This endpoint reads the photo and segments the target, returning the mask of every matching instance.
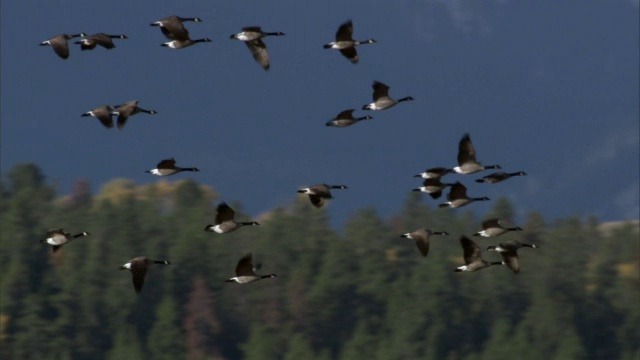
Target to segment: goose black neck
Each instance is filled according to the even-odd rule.
[[[414,100],[412,97],[408,96],[409,97],[407,97],[402,98],[396,101],[400,102]]]
[[[262,279],[268,278],[272,278],[276,277],[276,274],[269,274],[267,275],[263,275],[259,277]]]

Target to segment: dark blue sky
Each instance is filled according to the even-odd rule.
[[[1,28],[1,158],[3,174],[16,164],[35,161],[63,195],[79,177],[88,179],[96,192],[106,182],[122,176],[140,184],[159,180],[145,172],[163,158],[176,157],[178,165],[199,167],[202,172],[170,177],[171,182],[189,176],[216,189],[225,201],[240,201],[251,216],[292,201],[299,187],[322,182],[348,185],[350,190],[336,191],[328,211],[338,220],[365,206],[375,206],[384,217],[398,212],[409,191],[421,183],[411,176],[431,166],[455,166],[458,139],[470,132],[481,162],[501,165],[505,171],[524,170],[530,175],[495,185],[477,184],[472,181],[490,172],[464,176],[450,174],[446,179],[465,183],[471,196],[509,197],[521,215],[535,209],[549,218],[573,215],[595,215],[604,220],[639,218],[639,35],[638,0],[538,2],[504,1],[264,1],[158,1],[122,1],[92,2],[72,1],[3,1]],[[389,84],[391,97],[413,96],[415,100],[385,111],[367,112],[375,119],[342,129],[324,127],[324,123],[344,109],[356,108],[356,116],[366,115],[361,106],[371,101],[373,79]],[[81,52],[78,45],[71,45],[71,58],[63,60],[38,43],[62,32],[127,34],[128,40],[115,40],[117,48]],[[193,38],[208,37],[213,41],[177,51],[159,46],[167,40],[150,23],[172,14],[201,17],[203,22],[186,24]],[[122,131],[106,129],[95,119],[79,115],[101,104],[117,104],[138,99],[141,107],[158,110],[158,115],[137,114]],[[266,73],[255,63],[245,45],[228,37],[248,25],[260,25],[266,31],[283,31],[287,36],[266,38],[272,69]],[[323,50],[322,45],[333,40],[338,25],[353,18],[356,39],[375,38],[379,43],[359,47],[360,63],[354,66],[335,50]],[[491,201],[452,211],[472,210],[480,216],[495,204]],[[433,206],[439,202],[425,198]]]

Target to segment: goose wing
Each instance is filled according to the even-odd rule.
[[[482,226],[484,230],[491,228],[502,228],[502,227],[499,222],[499,219],[495,218],[491,219],[489,219],[482,222]]]
[[[373,98],[374,102],[378,99],[384,97],[388,97],[389,86],[385,84],[375,80],[372,86],[374,91],[373,94]]]
[[[459,165],[470,162],[476,162],[476,153],[469,134],[465,134],[461,139],[459,143],[457,160]]]
[[[475,262],[481,259],[481,250],[479,246],[474,242],[470,239],[463,235],[460,240],[461,244],[463,248],[463,257],[466,265]]]
[[[245,43],[249,49],[255,60],[257,62],[266,70],[270,69],[270,64],[268,52],[265,43],[260,39],[254,39],[256,40],[246,41]]]
[[[234,220],[235,211],[224,202],[223,202],[217,206],[216,213],[216,218],[215,220],[216,224],[221,224],[221,223]]]
[[[341,24],[336,33],[336,41],[352,41],[353,25],[351,20],[349,20],[342,24]]]
[[[254,267],[252,261],[252,256],[251,252],[240,259],[237,264],[235,272],[237,277],[244,276],[251,276],[255,275],[254,271]]]

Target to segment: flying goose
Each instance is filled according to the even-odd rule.
[[[68,40],[78,37],[83,37],[87,35],[83,33],[70,35],[66,34],[61,34],[53,37],[48,40],[44,41],[39,44],[41,46],[51,46],[56,54],[63,59],[67,59],[69,56]]]
[[[99,120],[104,127],[108,128],[112,128],[113,124],[112,113],[115,108],[109,105],[104,105],[95,108],[89,111],[82,114],[81,117],[89,117],[87,116],[95,117]]]
[[[139,294],[143,286],[147,269],[151,264],[165,264],[163,265],[172,264],[166,260],[153,260],[148,258],[144,256],[140,256],[131,260],[120,267],[120,270],[128,269],[132,274],[132,279],[135,290]]]
[[[459,182],[452,185],[450,190],[447,196],[448,201],[444,203],[439,204],[439,207],[445,207],[456,208],[464,206],[476,201],[484,201],[491,200],[487,197],[469,198],[466,193],[466,187]]]
[[[175,164],[176,162],[174,158],[166,159],[161,161],[157,164],[157,168],[151,169],[144,172],[159,176],[167,176],[175,174],[179,172],[185,171],[189,171],[196,172],[200,170],[195,167],[191,167],[187,168],[177,167]]]
[[[455,184],[447,183],[442,183],[439,178],[428,178],[423,180],[423,186],[418,188],[413,189],[412,191],[418,191],[427,193],[434,199],[438,198],[442,195],[442,191],[447,187],[452,186]]]
[[[341,112],[334,118],[326,123],[326,126],[341,127],[346,127],[354,124],[362,120],[366,120],[373,119],[373,117],[367,115],[362,117],[354,118],[353,113],[355,109],[349,109]]]
[[[478,172],[483,170],[490,169],[498,169],[502,168],[498,165],[483,166],[476,161],[476,153],[469,134],[465,134],[461,139],[459,143],[457,159],[459,166],[453,168],[454,171],[459,174],[470,174]]]
[[[254,267],[252,260],[252,254],[250,253],[240,259],[237,264],[235,271],[236,276],[224,281],[227,282],[235,282],[241,284],[251,283],[252,282],[267,278],[272,278],[276,277],[276,274],[258,275],[254,272],[260,268],[260,263]]]
[[[308,194],[310,201],[312,205],[318,208],[322,207],[324,204],[324,199],[333,199],[330,189],[347,189],[347,186],[343,185],[336,185],[318,184],[297,190],[298,193]]]
[[[261,27],[255,26],[243,27],[241,32],[230,36],[231,39],[236,39],[245,42],[255,60],[261,65],[264,70],[269,70],[270,66],[269,56],[267,50],[265,43],[262,40],[263,37],[270,36],[282,36],[286,34],[279,32],[262,32]]]
[[[495,265],[503,265],[506,263],[504,261],[494,262],[489,262],[482,259],[481,254],[481,250],[479,246],[474,242],[470,239],[465,236],[461,236],[460,241],[463,248],[463,256],[465,264],[456,268],[454,271],[456,272],[469,271],[471,272],[483,269],[490,266]]]
[[[355,46],[363,44],[372,44],[377,42],[373,39],[370,39],[362,41],[356,41],[352,39],[353,29],[353,25],[351,20],[349,20],[342,24],[341,24],[335,35],[335,41],[324,45],[323,48],[328,49],[338,49],[341,53],[344,56],[354,64],[358,63],[358,55]]]
[[[211,224],[207,225],[204,230],[207,231],[219,233],[226,233],[231,232],[238,229],[239,227],[247,225],[260,225],[259,223],[254,221],[250,222],[236,222],[234,219],[235,215],[235,211],[224,202],[221,202],[217,207],[216,212],[215,225]]]
[[[196,17],[192,18],[185,18],[173,15],[160,20],[150,24],[150,26],[158,26],[166,38],[170,40],[185,40],[189,39],[189,32],[184,26],[183,22],[188,21],[199,22],[203,21],[201,19]]]
[[[64,232],[63,228],[55,228],[47,231],[47,238],[40,240],[41,243],[45,243],[52,246],[52,250],[54,253],[58,251],[60,247],[76,238],[82,237],[90,235],[88,232],[83,232],[73,235],[69,233]]]
[[[423,172],[413,176],[416,177],[420,177],[426,179],[440,178],[440,177],[444,176],[449,173],[453,173],[454,171],[455,170],[443,167],[435,167],[433,168],[427,169]]]
[[[523,247],[537,248],[536,244],[528,244],[517,242],[519,241],[511,240],[504,243],[501,243],[497,246],[490,246],[486,249],[489,251],[496,251],[501,253],[503,260],[503,262],[512,272],[517,273],[519,272],[519,264],[517,250]]]
[[[373,94],[373,103],[367,104],[362,107],[363,110],[383,110],[388,109],[394,106],[400,102],[414,100],[413,98],[409,96],[396,100],[393,99],[388,96],[389,87],[385,84],[375,80],[372,86],[374,91]]]
[[[429,243],[429,239],[431,235],[450,235],[446,232],[433,231],[429,229],[419,229],[410,233],[406,233],[399,236],[410,239],[415,240],[417,246],[419,250],[423,257],[425,257],[428,255],[430,242]]]
[[[129,117],[141,112],[149,114],[157,114],[157,111],[153,110],[148,110],[138,107],[137,105],[139,101],[133,100],[116,106],[112,112],[113,115],[117,115],[117,128],[122,129],[125,125]]]
[[[490,237],[498,236],[506,233],[510,231],[522,231],[523,229],[519,227],[515,227],[507,228],[501,226],[499,219],[493,218],[494,219],[489,219],[482,222],[483,230],[473,234],[473,236]]]
[[[82,38],[80,41],[76,41],[75,44],[81,44],[81,50],[90,50],[94,49],[98,45],[99,45],[107,49],[111,49],[115,47],[112,39],[125,39],[129,38],[125,35],[110,35],[102,33],[98,33],[93,35]]]
[[[201,42],[211,42],[211,40],[207,38],[197,39],[193,40],[189,38],[187,39],[174,40],[161,44],[161,46],[166,47],[173,49],[180,49],[188,47]]]
[[[500,182],[510,178],[514,176],[523,176],[527,175],[526,173],[522,171],[510,173],[502,172],[504,171],[499,171],[486,176],[480,179],[475,180],[476,182],[481,183],[489,183],[491,184]]]

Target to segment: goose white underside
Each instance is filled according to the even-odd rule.
[[[45,241],[47,244],[55,246],[60,245],[61,245],[67,242],[68,241],[61,241],[57,240],[54,238],[47,238]]]
[[[483,231],[478,232],[478,236],[479,235],[483,237],[491,237],[491,235],[489,235],[485,230],[481,230]]]
[[[463,174],[463,175],[476,173],[481,171],[485,169],[477,167],[468,168],[469,164],[466,165],[468,166],[457,166],[453,168],[454,171],[459,174]]]
[[[248,34],[244,32],[242,32],[235,35],[235,38],[241,41],[251,41],[259,38],[261,36],[257,36],[254,34]]]
[[[329,45],[331,49],[335,49],[340,50],[346,49],[354,46],[354,43],[352,42],[332,42],[326,45]]]
[[[220,225],[216,225],[211,228],[214,232],[219,233],[221,234],[225,232],[221,227]]]
[[[123,265],[123,267],[129,270],[131,270],[131,263],[127,263]]]

